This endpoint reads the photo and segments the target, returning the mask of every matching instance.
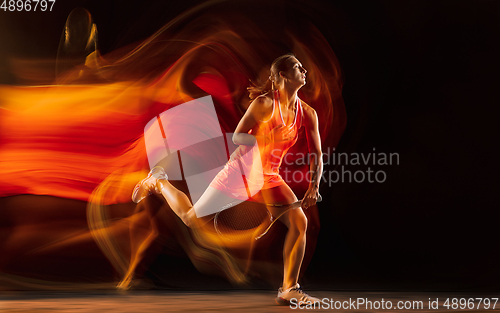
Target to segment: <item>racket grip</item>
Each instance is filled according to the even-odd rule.
[[[323,200],[321,195],[319,194],[316,202],[322,202],[322,200]]]

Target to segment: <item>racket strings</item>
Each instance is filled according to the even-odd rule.
[[[218,232],[226,238],[234,240],[241,240],[255,237],[272,222],[272,217],[267,208],[266,205],[259,203],[247,201],[230,208],[224,210],[218,213],[216,217],[216,227]]]

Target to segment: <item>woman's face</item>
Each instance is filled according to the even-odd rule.
[[[297,85],[300,87],[306,84],[306,75],[307,71],[302,65],[295,57],[291,57],[286,61],[288,64],[288,70],[280,72],[283,78],[284,78],[285,84],[290,84]]]

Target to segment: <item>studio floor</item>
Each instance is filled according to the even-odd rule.
[[[135,291],[117,292],[113,291],[75,292],[1,292],[0,311],[4,313],[15,313],[77,312],[81,313],[92,312],[139,312],[143,313],[152,312],[257,312],[279,312],[312,309],[306,307],[300,308],[296,305],[288,306],[277,306],[274,301],[276,293],[272,291],[234,291],[186,292],[159,290],[153,291]],[[401,312],[408,311],[431,312],[445,312],[466,310],[470,312],[488,312],[500,310],[500,303],[493,309],[495,299],[500,295],[492,293],[479,294],[462,292],[456,293],[438,292],[358,291],[315,291],[309,293],[322,299],[322,307],[315,310],[366,312]],[[449,307],[445,306],[448,298]]]

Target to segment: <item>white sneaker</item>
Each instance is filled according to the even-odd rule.
[[[159,166],[156,166],[149,172],[146,178],[142,180],[135,186],[132,194],[132,198],[133,202],[138,203],[148,196],[154,192],[161,193],[157,186],[157,179],[169,179],[163,168]]]
[[[299,284],[296,285],[288,289],[283,291],[281,287],[278,290],[278,294],[276,299],[276,303],[280,305],[290,305],[290,300],[295,299],[297,304],[301,304],[310,303],[320,302],[320,299],[310,296],[302,290]]]

